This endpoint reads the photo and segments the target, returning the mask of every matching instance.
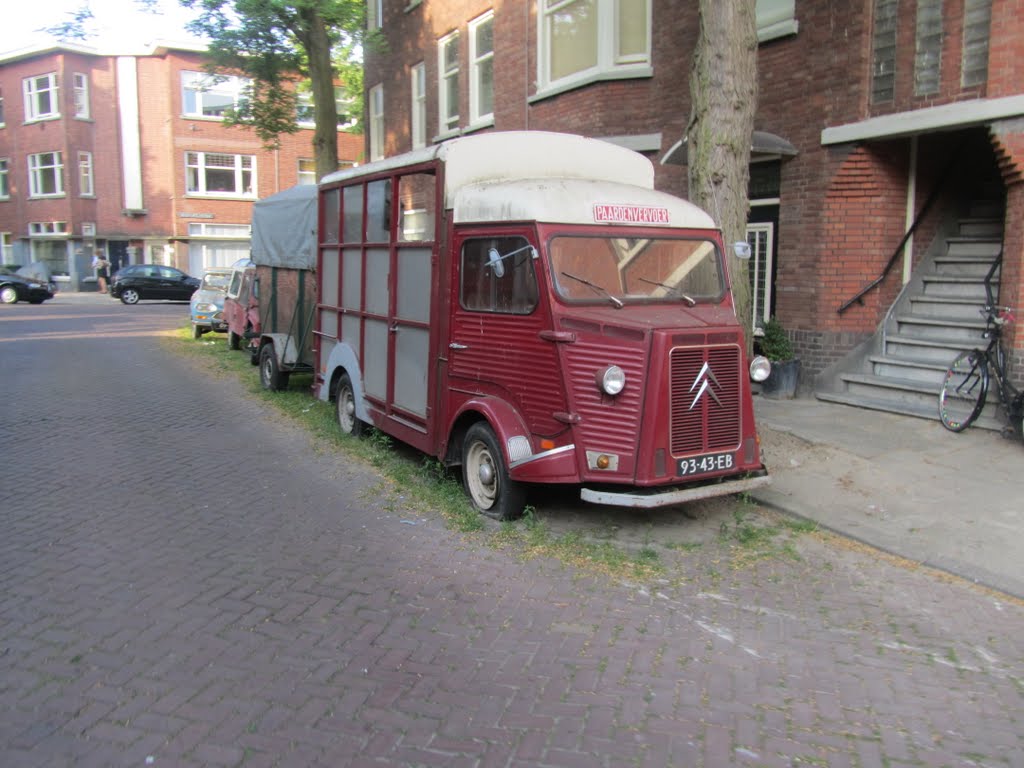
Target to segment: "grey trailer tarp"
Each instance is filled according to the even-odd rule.
[[[251,259],[258,266],[282,267],[297,269],[312,270],[316,268],[317,220],[317,185],[299,185],[262,199],[255,202],[252,216]]]

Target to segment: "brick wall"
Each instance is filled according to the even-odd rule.
[[[865,142],[863,146],[822,146],[822,130],[875,117],[972,99],[1019,95],[1024,91],[1024,0],[993,0],[988,83],[981,87],[961,88],[964,0],[945,0],[940,90],[924,98],[913,94],[914,2],[900,0],[895,95],[890,102],[871,104],[872,2],[843,3],[807,0],[796,3],[798,33],[759,46],[759,102],[754,128],[779,135],[795,145],[798,156],[782,159],[775,310],[805,360],[806,380],[874,332],[901,285],[902,263],[865,301],[839,316],[837,308],[879,274],[904,232],[910,139]],[[655,163],[657,188],[686,196],[686,168],[658,164],[663,154],[684,135],[689,114],[689,68],[698,30],[697,6],[685,0],[652,0],[652,76],[620,80],[604,80],[541,98],[537,96],[537,3],[515,0],[494,4],[472,0],[426,0],[408,11],[406,0],[384,0],[388,51],[368,52],[366,86],[384,83],[387,154],[409,150],[409,66],[421,60],[426,63],[428,139],[437,135],[437,39],[459,29],[462,131],[468,131],[468,20],[494,8],[495,130],[558,130],[597,136],[661,134],[661,147],[647,154]],[[920,137],[916,200],[921,207],[963,135],[938,134]],[[913,239],[915,260],[921,257],[937,233],[942,215],[952,210],[954,194],[941,193]],[[970,150],[977,168],[965,177],[975,179],[993,165],[992,155]],[[1019,204],[1011,201],[1007,221],[1019,223]]]

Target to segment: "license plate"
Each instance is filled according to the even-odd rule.
[[[679,459],[677,463],[677,475],[683,477],[693,476],[732,469],[736,464],[733,452],[724,452],[701,456]]]

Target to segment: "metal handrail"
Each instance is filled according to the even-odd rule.
[[[880,275],[865,286],[852,298],[840,306],[837,310],[837,314],[842,314],[851,306],[856,303],[863,305],[863,297],[883,282],[895,264],[906,244],[930,209],[951,173],[961,153],[959,149],[954,154],[939,180],[935,184],[921,209],[893,252]]]

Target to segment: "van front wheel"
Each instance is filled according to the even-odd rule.
[[[504,459],[493,430],[485,422],[478,422],[469,427],[463,443],[463,472],[464,488],[477,510],[488,517],[499,520],[512,520],[522,515],[525,501],[525,487],[510,479]]]

